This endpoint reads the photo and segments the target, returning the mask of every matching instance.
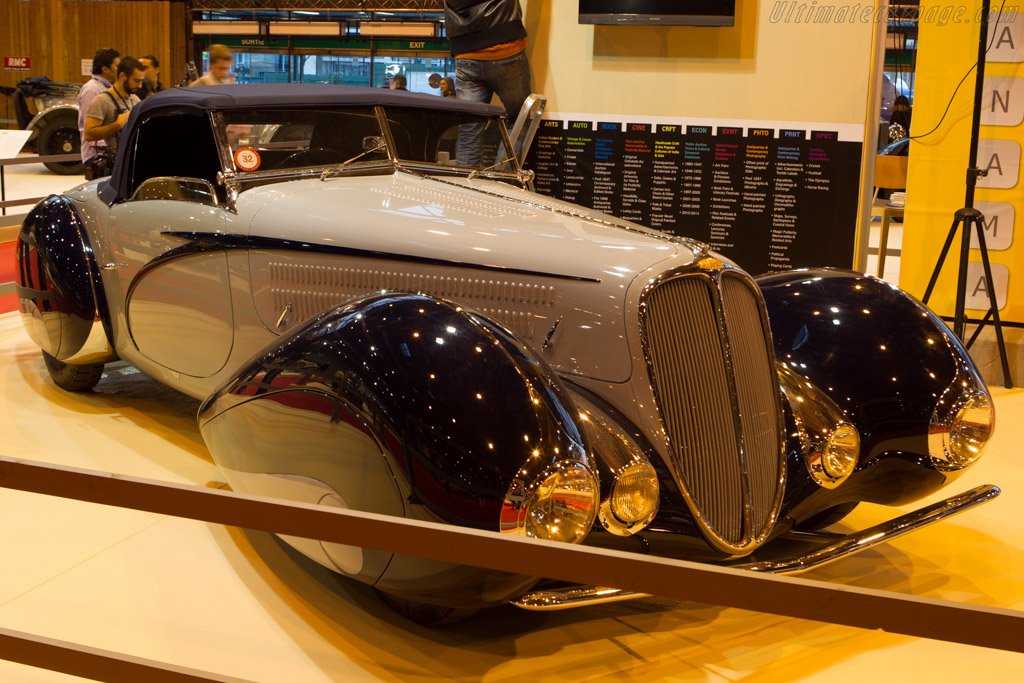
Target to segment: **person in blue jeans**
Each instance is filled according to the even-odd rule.
[[[531,71],[526,52],[526,31],[522,21],[522,12],[518,0],[444,0],[446,27],[452,54],[456,59],[456,94],[459,99],[487,102],[496,94],[504,105],[507,119],[513,122],[531,91]],[[484,160],[484,124],[465,124],[460,127],[457,163],[461,166],[481,167],[492,160]]]

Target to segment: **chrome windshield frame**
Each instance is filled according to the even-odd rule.
[[[218,147],[218,156],[223,170],[218,176],[219,183],[235,191],[228,193],[228,205],[233,206],[232,198],[242,191],[242,185],[246,183],[322,177],[325,170],[331,170],[330,178],[405,170],[426,175],[451,175],[513,181],[520,184],[524,184],[524,170],[517,157],[512,153],[513,145],[503,118],[496,115],[490,118],[498,127],[502,143],[499,147],[499,153],[504,157],[494,165],[512,164],[512,170],[482,169],[459,166],[444,166],[431,162],[407,160],[399,157],[396,143],[387,118],[387,107],[375,104],[374,109],[381,134],[385,141],[388,159],[344,164],[327,164],[291,169],[278,169],[258,171],[239,171],[235,166],[228,137],[223,112],[216,110],[208,113]]]

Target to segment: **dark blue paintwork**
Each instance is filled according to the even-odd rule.
[[[54,331],[43,350],[59,359],[69,358],[82,348],[97,318],[103,322],[108,340],[112,338],[106,301],[95,257],[81,219],[69,200],[62,196],[52,195],[34,207],[25,220],[19,233],[17,246],[18,294],[23,315],[32,315],[26,308],[26,302],[33,303],[43,318],[59,318],[61,324],[47,326]]]
[[[357,420],[373,432],[403,490],[412,490],[405,507],[421,506],[435,519],[479,529],[498,530],[504,498],[517,474],[529,482],[560,458],[589,462],[583,439],[575,424],[573,402],[548,365],[531,350],[486,319],[451,303],[420,295],[375,295],[319,315],[253,360],[231,381],[203,404],[199,417],[205,438],[222,420],[212,420],[249,400],[264,400],[284,391],[316,392],[336,404],[336,420]],[[404,597],[463,607],[500,603],[531,585],[534,579],[396,555],[377,587]],[[265,472],[265,457],[238,449],[217,449],[217,464],[238,471]],[[306,475],[297,460],[296,469],[282,474]],[[301,444],[304,435],[296,433],[294,443]],[[278,423],[266,429],[287,429]],[[275,471],[281,472],[279,453]]]
[[[855,500],[900,505],[929,494],[957,476],[956,472],[939,472],[932,466],[927,444],[928,428],[937,399],[961,371],[983,387],[964,348],[942,321],[911,296],[874,277],[843,270],[825,269],[796,271],[765,276],[757,280],[765,298],[777,357],[830,396],[862,434],[862,456],[856,472],[835,491],[822,490],[812,482],[796,456],[791,456],[784,513],[802,519],[814,512],[842,502]]]

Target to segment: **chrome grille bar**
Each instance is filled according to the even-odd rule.
[[[730,392],[730,384],[715,312],[710,278],[684,277],[667,281],[652,291],[647,302],[647,328],[656,394],[669,439],[682,477],[690,490],[698,510],[717,535],[732,544],[739,544],[743,538],[742,515],[744,505],[738,443]]]
[[[781,439],[781,400],[766,321],[756,286],[745,274],[708,259],[712,267],[668,277],[649,286],[642,303],[642,328],[652,385],[671,454],[684,494],[710,542],[721,550],[733,554],[748,554],[764,541],[774,522],[781,499],[783,457]]]
[[[743,438],[744,458],[750,482],[752,535],[758,536],[774,522],[773,512],[775,496],[780,480],[780,465],[781,436],[779,419],[780,403],[778,386],[771,354],[763,329],[757,296],[752,283],[731,273],[722,273],[721,289],[731,348]]]

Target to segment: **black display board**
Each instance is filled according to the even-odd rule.
[[[825,266],[853,266],[862,142],[841,140],[837,130],[756,126],[694,125],[566,119],[543,119],[526,164],[536,172],[536,191],[677,235],[697,238],[754,274],[802,267]]]

